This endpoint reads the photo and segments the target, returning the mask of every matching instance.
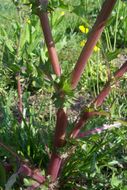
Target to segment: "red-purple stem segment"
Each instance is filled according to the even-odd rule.
[[[107,82],[107,83],[99,94],[94,101],[94,106],[95,104],[96,108],[102,105],[102,104],[104,100],[108,95],[111,89],[110,82]]]
[[[55,153],[56,150],[60,149],[59,148],[64,146],[65,144],[65,139],[67,123],[67,116],[63,108],[59,108],[57,112],[57,118],[55,130],[54,141],[54,149],[55,151],[53,152],[52,153],[51,159],[48,167],[48,175],[50,175],[53,182],[54,181],[57,179],[57,178],[59,174],[60,166],[61,168],[62,159],[58,153]]]
[[[58,57],[55,46],[52,35],[49,22],[47,10],[41,10],[38,8],[38,15],[40,19],[41,24],[44,35],[45,40],[48,50],[50,61],[55,74],[58,76],[62,75],[61,74],[61,69],[59,63]],[[38,7],[41,6],[41,5],[46,7],[48,4],[48,0],[40,0],[42,1],[37,0],[37,3]]]
[[[59,108],[57,112],[57,118],[55,131],[54,142],[54,147],[62,147],[65,143],[66,128],[67,126],[67,116],[63,108]]]
[[[114,76],[116,79],[122,77],[124,74],[125,73],[127,72],[127,61],[119,68],[121,69],[119,69],[115,72]]]
[[[77,122],[75,126],[70,135],[71,138],[76,138],[80,131],[82,126],[88,121],[88,119],[94,115],[94,112],[84,112],[80,118]]]
[[[75,126],[71,133],[70,137],[75,138],[77,137],[82,127],[88,120],[90,118],[100,113],[93,111],[95,112],[91,111],[93,112],[85,112],[83,113],[78,121]],[[105,86],[96,98],[93,103],[94,104],[96,108],[102,105],[105,99],[108,95],[110,92],[111,88],[111,84],[112,80],[111,80],[107,82]],[[118,79],[124,75],[127,71],[127,61],[115,72],[114,77],[114,81]]]
[[[58,57],[55,46],[53,40],[50,27],[47,10],[46,11],[40,10],[38,8],[38,15],[40,19],[40,20],[44,35],[46,44],[48,49],[49,56],[54,72],[57,76],[60,76],[61,74],[61,69],[59,63]],[[63,109],[64,108],[60,108],[57,112],[57,118],[55,131],[54,142],[53,141],[54,149],[56,150],[60,147],[64,145],[65,139],[65,134],[67,123],[67,118],[66,114]],[[58,176],[59,171],[62,159],[60,157],[57,153],[53,152],[51,158],[48,168],[48,172],[47,172],[51,177],[52,181],[56,180],[56,179]],[[38,7],[39,5],[46,6],[48,5],[48,0],[37,0]]]
[[[21,166],[18,171],[18,174],[22,174],[24,176],[30,177],[35,180],[39,183],[41,184],[45,182],[45,177],[41,175],[39,171],[38,170],[34,170],[30,168],[30,167],[25,164],[21,165]]]
[[[121,123],[115,123],[111,125],[108,125],[106,124],[99,128],[97,128],[84,132],[78,134],[77,138],[84,138],[90,135],[92,135],[96,134],[101,133],[106,130],[109,129],[115,128],[119,128],[121,125]]]
[[[72,73],[71,80],[71,84],[72,88],[76,88],[77,85],[84,70],[86,64],[88,60],[92,53],[95,46],[103,31],[107,21],[115,4],[117,0],[105,0],[105,1],[103,5],[99,15],[98,16],[94,25],[88,37],[88,39],[82,51],[78,60]]]
[[[111,85],[112,79],[111,80],[107,82],[105,86],[99,94],[94,101],[94,106],[95,104],[96,108],[102,105],[103,102],[108,95],[111,89]],[[127,71],[127,60],[114,74],[114,82],[115,80],[117,83],[117,79],[118,79],[124,75]]]
[[[62,161],[62,157],[61,159],[60,155],[58,155],[58,154],[53,152],[51,158],[48,168],[48,175],[52,176],[51,177],[51,179],[53,182],[57,179],[61,165]]]

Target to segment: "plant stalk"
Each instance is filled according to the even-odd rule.
[[[45,40],[48,50],[50,61],[55,74],[58,76],[62,75],[61,74],[61,69],[59,63],[58,57],[55,46],[52,35],[49,22],[47,10],[40,10],[39,8],[37,9],[38,11],[38,17],[39,15],[41,25],[43,32]],[[38,7],[42,6],[43,6],[47,9],[48,4],[48,0],[40,0],[42,1],[37,0],[37,5]]]
[[[106,124],[99,128],[94,128],[96,129],[89,130],[83,133],[79,133],[77,137],[78,138],[84,138],[91,135],[98,134],[99,134],[108,129],[117,128],[121,127],[121,123],[115,123],[111,125],[106,125]]]
[[[22,174],[22,175],[30,177],[36,181],[41,184],[45,182],[45,177],[41,175],[41,174],[38,170],[34,170],[30,168],[30,167],[25,164],[22,164],[18,171],[18,174]]]
[[[52,176],[51,177],[52,182],[56,181],[57,178],[59,174],[60,168],[61,167],[62,159],[59,154],[56,154],[58,153],[53,152],[51,158],[48,168],[48,175]]]
[[[18,120],[20,124],[22,122],[23,108],[22,95],[22,87],[20,79],[20,74],[18,73],[16,77],[17,79],[17,84],[18,98],[18,107],[19,113]]]
[[[57,112],[57,118],[55,130],[54,141],[54,152],[53,150],[51,158],[48,168],[48,175],[50,175],[53,182],[54,181],[58,178],[56,177],[58,177],[61,166],[62,160],[61,156],[57,153],[55,152],[60,149],[59,148],[64,146],[66,142],[65,141],[66,130],[67,124],[67,116],[63,108],[59,108]]]
[[[71,85],[73,89],[76,88],[77,85],[84,70],[86,64],[88,60],[92,53],[95,46],[103,31],[107,21],[115,4],[117,0],[105,0],[104,4],[103,5],[99,15],[98,16],[94,25],[88,37],[88,39],[82,51],[78,60],[72,73],[71,80]]]
[[[6,150],[13,156],[20,162],[21,159],[20,158],[13,150],[2,142],[0,140],[0,147],[4,148]]]
[[[127,71],[127,60],[114,74],[114,78],[108,81],[107,82],[105,86],[93,102],[93,104],[94,104],[96,108],[102,105],[106,97],[107,97],[111,90],[111,83],[113,79],[116,83],[117,81],[117,80],[123,76]],[[91,112],[84,112],[83,115],[81,115],[80,119],[79,119],[71,133],[70,137],[75,138],[77,137],[82,127],[88,120],[90,118],[96,115],[99,115],[99,112],[93,111]]]
[[[59,108],[57,112],[57,118],[55,131],[54,140],[54,147],[60,147],[64,146],[65,142],[66,129],[67,125],[67,116],[63,108]]]

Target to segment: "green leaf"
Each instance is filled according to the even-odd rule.
[[[22,51],[22,49],[27,41],[29,44],[30,40],[30,35],[29,24],[24,25],[26,26],[22,26],[24,27],[21,34],[20,43],[20,51]]]
[[[32,53],[33,51],[37,46],[40,40],[41,39],[37,39],[31,43],[30,44],[27,49],[28,54]]]
[[[119,162],[116,160],[114,160],[108,163],[110,166],[119,165]]]
[[[19,65],[13,64],[11,66],[10,64],[10,69],[15,73],[19,72],[21,69]]]
[[[28,186],[34,185],[32,184],[35,183],[34,180],[29,179],[25,178],[24,177],[24,181],[23,179],[25,186],[29,187]]]
[[[114,172],[111,179],[111,186],[114,187],[118,187],[122,182],[122,180],[121,180],[117,178],[119,177],[115,176]]]
[[[112,52],[108,52],[106,55],[109,62],[117,58],[117,57],[121,50],[119,50],[117,49],[116,51]]]
[[[10,52],[14,52],[13,45],[12,41],[8,39],[4,41],[6,42],[5,43],[7,47],[10,51]]]
[[[48,52],[43,49],[45,48],[41,48],[40,52],[41,54],[41,60],[44,62],[48,60],[48,58],[46,54]]]
[[[73,96],[73,91],[70,84],[68,80],[66,80],[63,82],[63,86],[62,89],[64,92],[66,94],[70,96]]]
[[[127,185],[123,187],[122,186],[122,190],[127,190]]]

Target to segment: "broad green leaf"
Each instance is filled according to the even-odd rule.
[[[123,187],[122,188],[121,190],[127,190],[127,185]]]
[[[115,174],[113,174],[111,180],[111,186],[114,187],[118,187],[122,182],[122,180],[118,179],[117,175],[116,177]]]

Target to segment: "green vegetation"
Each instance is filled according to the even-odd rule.
[[[44,190],[48,189],[71,190],[127,190],[127,92],[127,5],[126,1],[117,0],[99,41],[97,38],[97,44],[93,46],[94,38],[87,44],[87,40],[92,32],[94,36],[93,26],[102,6],[103,0],[64,0],[49,0],[48,8],[43,6],[38,10],[34,0],[0,0],[0,189],[12,190],[19,189],[39,189]],[[86,51],[86,55],[91,47],[93,51],[81,76],[78,70],[81,60],[77,62],[84,45],[89,47],[89,43],[93,44]],[[48,23],[44,26],[45,19],[42,14],[47,14],[48,11],[49,21],[60,64],[62,71],[62,75],[55,56],[55,61],[51,50],[52,46],[49,39],[51,37],[47,31]],[[42,34],[42,30],[46,30],[45,35]],[[81,132],[77,132],[78,125]],[[78,66],[76,71],[75,63]],[[42,27],[40,24],[40,19],[42,22]],[[81,78],[79,82],[77,78]],[[73,70],[75,67],[75,74]]]

